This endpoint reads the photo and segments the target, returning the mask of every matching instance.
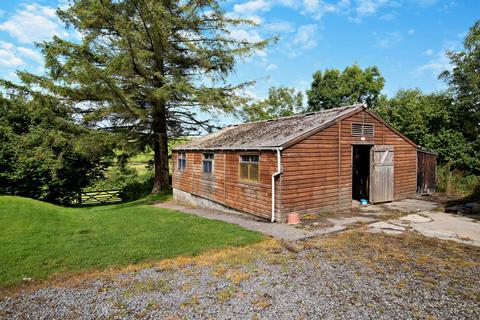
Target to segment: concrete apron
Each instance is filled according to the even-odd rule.
[[[475,246],[480,246],[480,223],[473,219],[453,214],[433,211],[438,205],[433,202],[415,199],[407,199],[380,205],[370,205],[361,208],[360,216],[333,218],[327,220],[334,225],[330,227],[305,230],[283,223],[271,223],[247,214],[242,214],[234,212],[229,213],[211,208],[207,209],[181,205],[168,202],[156,203],[154,206],[166,209],[184,212],[213,220],[218,220],[234,224],[249,230],[256,231],[281,240],[300,240],[333,233],[345,230],[350,226],[360,222],[368,225],[368,232],[375,233],[381,232],[386,234],[397,235],[407,231],[415,231],[425,236],[454,241]],[[395,210],[408,214],[403,217],[384,221],[381,217],[385,214],[384,207],[390,210]]]
[[[475,246],[480,246],[480,223],[476,220],[463,216],[436,211],[432,211],[437,205],[433,202],[411,199],[407,199],[388,204],[389,208],[403,212],[415,212],[417,213],[407,215],[398,219],[393,219],[385,221],[369,224],[369,232],[376,233],[381,232],[394,235],[403,233],[408,230],[417,232],[425,236],[467,244]]]
[[[345,226],[341,225],[309,231],[299,229],[284,223],[272,223],[264,220],[260,220],[245,214],[226,213],[218,210],[212,209],[194,208],[175,204],[171,202],[163,202],[154,204],[154,206],[166,209],[173,210],[196,215],[211,220],[219,220],[240,226],[248,230],[260,232],[278,239],[290,241],[293,240],[301,240],[313,237],[332,233],[345,230]]]

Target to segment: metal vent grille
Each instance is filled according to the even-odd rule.
[[[372,124],[368,124],[352,123],[352,132],[351,130],[352,136],[374,136],[374,125]]]
[[[374,126],[371,124],[364,124],[363,127],[363,136],[374,136]]]
[[[362,136],[362,124],[352,123],[352,136]]]

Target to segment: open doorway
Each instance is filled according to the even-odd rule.
[[[370,155],[371,145],[354,145],[352,155],[352,199],[359,201],[363,199],[369,200],[370,170]]]

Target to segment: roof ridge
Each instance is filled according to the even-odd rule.
[[[274,121],[286,119],[300,116],[313,115],[320,113],[324,113],[329,112],[336,109],[345,108],[350,108],[364,106],[366,109],[367,105],[364,103],[357,103],[355,104],[347,105],[335,107],[334,108],[326,109],[310,112],[300,113],[288,116],[286,116],[275,118],[259,120],[244,122],[242,123],[229,125],[223,128],[233,127],[250,124],[257,123]]]
[[[255,149],[271,149],[275,146],[281,146],[291,141],[320,128],[330,124],[340,117],[359,111],[366,109],[366,105],[362,103],[338,107],[305,114],[300,114],[274,119],[255,121],[237,125],[232,125],[225,127],[220,130],[178,146],[173,147],[173,149],[196,150],[205,149],[227,150],[242,149],[240,150]]]

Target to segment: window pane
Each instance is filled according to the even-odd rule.
[[[250,161],[253,162],[258,162],[259,160],[259,156],[257,155],[251,155],[250,157]]]
[[[248,180],[249,179],[248,168],[249,164],[247,163],[240,163],[240,179]]]
[[[210,160],[204,160],[203,163],[203,172],[208,173],[212,173],[213,166],[213,162]]]
[[[204,159],[214,159],[214,154],[212,153],[204,153]]]
[[[244,162],[249,162],[250,160],[250,156],[248,155],[241,155],[241,161]]]
[[[249,165],[250,167],[250,175],[249,179],[255,181],[259,181],[259,169],[258,164],[255,164],[253,163]]]

